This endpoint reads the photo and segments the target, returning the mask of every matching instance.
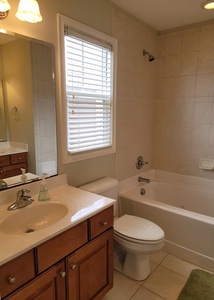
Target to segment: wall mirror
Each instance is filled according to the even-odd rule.
[[[55,77],[55,58],[54,47],[52,44],[10,32],[9,34],[0,33],[0,179],[4,181],[9,187],[40,179],[43,174],[46,176],[52,176],[57,174],[57,151],[56,128]],[[22,176],[22,172],[26,172],[25,181]]]

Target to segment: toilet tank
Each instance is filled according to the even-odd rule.
[[[81,189],[97,194],[107,197],[117,200],[118,198],[118,189],[119,183],[117,179],[112,178],[108,177],[105,177],[103,178],[90,183],[80,186],[78,187]]]

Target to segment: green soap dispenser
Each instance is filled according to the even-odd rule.
[[[42,183],[41,183],[39,195],[38,199],[39,201],[43,201],[50,200],[50,196],[49,196],[47,184],[45,178],[44,174],[42,178]]]

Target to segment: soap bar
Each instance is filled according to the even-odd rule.
[[[214,160],[212,159],[200,158],[199,164],[199,168],[201,169],[210,170],[214,170]]]

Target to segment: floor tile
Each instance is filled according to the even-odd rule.
[[[163,298],[155,294],[148,290],[143,287],[141,287],[134,295],[131,299],[132,300],[163,300]],[[117,299],[119,300],[119,298]]]
[[[161,251],[161,252],[154,254],[150,254],[150,261],[157,263],[155,264],[160,264],[167,256],[168,255],[165,251]]]
[[[114,286],[112,290],[102,299],[105,300],[176,300],[180,292],[185,284],[188,277],[193,268],[201,268],[194,265],[163,251],[161,253],[155,254],[150,255],[151,273],[147,279],[143,281],[136,281],[132,279],[127,277],[120,273],[114,270]]]
[[[150,276],[143,284],[144,287],[154,293],[167,300],[176,300],[181,290],[186,282],[187,278],[165,268],[161,266],[159,266]]]
[[[161,265],[162,266],[179,274],[186,277],[189,277],[191,271],[196,268],[201,268],[197,266],[187,262],[181,259],[169,254],[162,262]]]
[[[139,288],[139,285],[137,284],[132,280],[127,277],[116,271],[114,271],[114,287],[107,293],[103,299],[104,300],[129,300],[135,293]]]

